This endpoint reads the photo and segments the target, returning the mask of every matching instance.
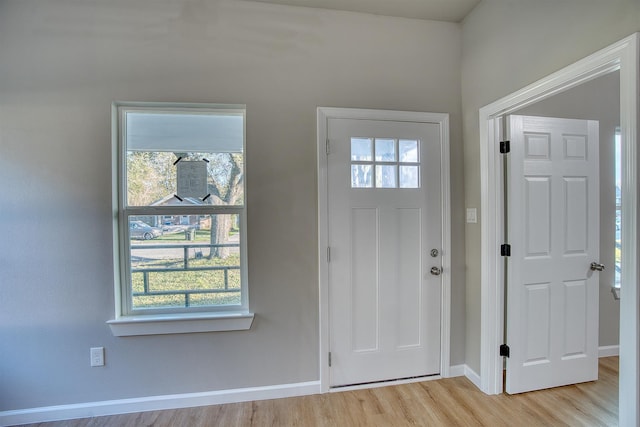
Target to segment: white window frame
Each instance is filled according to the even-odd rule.
[[[115,318],[107,322],[115,336],[127,336],[239,330],[250,329],[254,317],[253,313],[249,312],[248,287],[248,268],[246,226],[246,184],[243,204],[231,206],[203,206],[131,207],[127,206],[126,169],[126,145],[125,136],[127,112],[136,111],[158,112],[241,113],[243,118],[243,156],[246,160],[246,109],[245,105],[115,102],[112,106],[112,179],[113,247],[115,310]],[[185,215],[195,215],[208,214],[237,214],[240,222],[241,284],[241,304],[231,306],[186,307],[163,309],[133,310],[131,303],[131,286],[129,282],[129,236],[128,217],[132,215]]]

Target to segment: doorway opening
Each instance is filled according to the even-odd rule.
[[[502,235],[502,214],[504,206],[501,200],[502,187],[499,151],[496,145],[500,135],[498,117],[518,111],[535,103],[594,79],[620,70],[620,126],[624,164],[621,195],[624,202],[621,218],[622,242],[622,264],[621,281],[623,290],[620,305],[620,376],[619,411],[621,425],[635,425],[640,418],[637,406],[639,389],[638,371],[638,280],[637,257],[639,253],[636,236],[637,224],[637,183],[638,91],[638,33],[627,38],[508,96],[484,107],[480,111],[482,238],[481,257],[482,263],[481,294],[481,388],[486,394],[502,393],[502,359],[499,355],[499,348],[503,336],[504,306],[504,292],[500,284],[505,280],[499,251]]]

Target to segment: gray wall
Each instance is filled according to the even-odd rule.
[[[0,4],[0,295],[0,410],[5,410],[125,398],[300,382],[318,380],[318,310],[316,136],[316,106],[332,106],[443,112],[451,113],[452,227],[452,365],[464,363],[465,310],[463,152],[461,133],[461,25],[235,1],[139,0],[134,1],[2,0]],[[114,316],[110,201],[111,185],[111,104],[113,100],[234,103],[247,104],[247,172],[250,304],[257,317],[251,331],[120,338],[113,337],[105,322]],[[89,347],[106,347],[106,367],[89,368]]]
[[[519,111],[514,114],[592,120],[599,120],[600,197],[600,261],[606,265],[607,269],[599,274],[600,290],[599,335],[599,346],[619,345],[619,330],[620,310],[619,301],[614,300],[610,287],[614,284],[615,232],[615,214],[616,210],[615,189],[615,159],[614,142],[615,132],[620,123],[620,85],[619,72],[614,72],[542,101]]]
[[[466,17],[462,24],[463,53],[462,58],[462,91],[465,183],[465,200],[468,207],[480,207],[480,164],[478,112],[480,108],[627,36],[640,30],[640,3],[636,0],[482,0],[478,6]],[[480,232],[482,217],[477,224],[467,224],[465,233],[466,261],[466,363],[478,373],[480,368]]]

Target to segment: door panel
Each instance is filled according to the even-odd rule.
[[[440,277],[427,273],[432,265],[439,265],[440,257],[433,259],[428,255],[432,248],[441,249],[440,143],[439,124],[347,119],[329,119],[328,192],[329,242],[331,253],[329,269],[330,343],[332,358],[331,387],[436,374],[440,367]]]
[[[351,334],[353,338],[352,349],[358,352],[378,350],[379,324],[378,309],[379,283],[376,269],[370,268],[377,264],[378,230],[378,210],[371,208],[353,208],[351,212],[351,240],[353,244],[351,252],[352,267],[351,290],[350,300],[351,304]]]
[[[515,393],[593,380],[597,379],[598,301],[598,277],[589,269],[591,261],[599,261],[599,191],[598,122],[591,121],[519,116],[511,116],[508,121],[511,150],[509,155],[508,206],[508,239],[511,245],[511,256],[508,260],[507,287],[507,342],[510,347],[510,356],[507,360],[506,392]]]
[[[544,363],[548,363],[550,358],[549,348],[550,340],[550,283],[525,284],[526,318],[525,330],[527,335],[526,346],[526,357],[523,363],[525,365]]]
[[[540,256],[544,257],[550,255],[551,227],[551,189],[549,177],[525,177],[525,212],[527,216],[526,221],[526,257],[531,257]]]
[[[421,317],[422,281],[420,277],[421,269],[421,247],[422,209],[396,209],[396,215],[398,230],[395,250],[398,256],[397,277],[395,283],[404,285],[395,287],[398,300],[398,304],[401,309],[398,314],[395,333],[396,339],[396,350],[414,348],[418,348],[421,344],[420,329],[420,323],[415,321]]]

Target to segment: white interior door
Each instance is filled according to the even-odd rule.
[[[440,369],[440,315],[441,275],[431,267],[440,268],[442,243],[440,181],[440,131],[439,124],[331,118],[327,123],[330,146],[328,161],[329,286],[330,348],[331,354],[330,383],[332,387],[437,374]]]
[[[588,381],[597,379],[598,357],[598,274],[590,269],[591,262],[599,262],[599,187],[598,122],[592,121],[520,116],[510,116],[508,121],[510,145],[508,191],[508,240],[511,245],[511,255],[508,259],[507,288],[507,341],[511,353],[507,360],[506,392],[516,393]]]

